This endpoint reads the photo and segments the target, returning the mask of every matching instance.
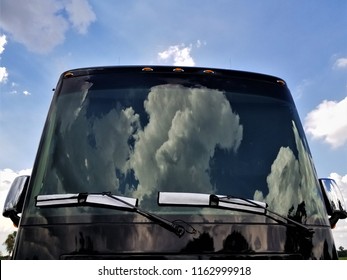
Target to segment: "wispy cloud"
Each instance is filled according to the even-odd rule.
[[[197,41],[195,45],[198,49],[199,48],[203,46],[206,46],[208,44],[204,41],[198,40]]]
[[[15,82],[11,82],[11,84],[8,90],[8,94],[12,95],[16,95],[31,96],[32,94],[29,90],[25,89],[19,85],[19,84]]]
[[[6,35],[1,35],[0,38],[0,54],[2,54],[5,48],[3,47],[6,45],[7,41]]]
[[[343,58],[339,58],[335,61],[334,66],[335,69],[347,69],[347,57],[341,57]]]
[[[329,144],[333,148],[337,148],[342,146],[347,143],[347,96],[343,100],[339,101],[331,101],[325,100],[306,116],[305,121],[305,128],[306,132],[314,138],[319,139],[323,139],[323,141]]]
[[[0,67],[0,84],[6,82],[8,77],[8,73],[6,67]],[[1,55],[4,51],[5,49],[4,45],[5,46],[7,42],[6,35],[1,35],[0,38],[0,53]]]
[[[75,29],[81,34],[86,34],[88,28],[90,24],[96,20],[96,16],[88,2],[89,1],[83,0],[66,0],[64,1],[65,5],[65,10],[67,11],[69,20],[72,24]]]
[[[305,93],[306,92],[308,87],[311,86],[312,82],[311,81],[307,79],[304,79],[294,88],[293,93],[293,97],[297,100],[301,98]]]
[[[8,73],[6,67],[0,67],[0,83],[5,83],[7,81],[8,77]]]
[[[2,0],[1,4],[2,14],[0,20],[0,27],[6,32],[10,33],[12,38],[16,41],[23,44],[31,51],[39,53],[48,53],[58,45],[63,43],[65,39],[65,34],[69,29],[71,25],[81,34],[86,33],[89,25],[97,19],[91,7],[86,0],[45,0],[47,1],[33,0],[29,1],[23,0],[11,1],[13,0]]]

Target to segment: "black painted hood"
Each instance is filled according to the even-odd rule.
[[[18,242],[14,255],[15,259],[332,259],[336,258],[336,252],[330,230],[325,227],[315,227],[312,238],[306,237],[295,228],[274,224],[194,224],[195,234],[186,233],[181,238],[161,227],[152,223],[114,224],[80,224],[36,226],[22,226],[19,231]]]

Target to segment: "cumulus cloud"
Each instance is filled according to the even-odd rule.
[[[50,51],[58,45],[63,43],[65,39],[65,34],[69,27],[69,22],[80,33],[86,33],[88,27],[96,18],[94,13],[86,0],[80,0],[76,1],[68,0],[48,0],[44,1],[36,0],[29,1],[21,0],[14,1],[10,0],[3,0],[1,4],[2,11],[2,15],[0,19],[0,27],[5,31],[9,33],[14,40],[25,45],[31,51],[39,53],[46,53]],[[65,11],[68,17],[64,16]],[[81,12],[78,15],[77,11]]]
[[[300,203],[304,202],[308,220],[313,219],[314,223],[317,213],[319,217],[324,216],[323,203],[319,203],[320,199],[317,194],[316,187],[316,181],[313,170],[312,160],[299,136],[297,129],[293,122],[293,130],[295,137],[296,144],[298,152],[297,158],[289,147],[281,147],[276,158],[271,167],[271,171],[267,178],[269,193],[264,197],[262,192],[257,190],[254,195],[255,200],[265,201],[273,210],[286,216],[293,206],[297,210]],[[279,197],[283,197],[287,198],[279,201]]]
[[[48,52],[56,46],[62,43],[65,38],[65,33],[68,28],[67,22],[59,12],[63,8],[60,2],[54,0],[42,1],[37,0],[29,1],[21,0],[17,1],[5,0],[2,3],[2,16],[0,21],[0,25],[2,29],[11,34],[14,40],[25,45],[30,50],[35,52],[44,53]]]
[[[316,139],[323,139],[323,141],[329,144],[333,148],[337,148],[342,146],[346,144],[347,140],[347,97],[340,101],[331,101],[325,100],[306,116],[304,126],[307,133]]]
[[[144,107],[149,121],[145,126],[141,127],[139,114],[132,107],[122,108],[120,106],[102,114],[93,115],[88,109],[88,99],[81,96],[72,97],[64,106],[64,113],[60,120],[60,129],[65,141],[56,141],[55,151],[52,160],[55,164],[48,163],[51,169],[46,185],[53,186],[58,186],[58,190],[45,190],[54,193],[61,191],[78,192],[87,191],[90,185],[99,187],[98,191],[116,191],[137,198],[141,200],[154,194],[154,190],[165,189],[185,190],[187,186],[193,185],[202,192],[212,192],[214,188],[210,181],[209,170],[210,159],[214,156],[216,147],[236,153],[241,143],[243,135],[243,127],[237,114],[233,112],[228,101],[223,92],[202,88],[188,88],[178,85],[161,85],[153,87],[144,103]],[[78,113],[73,109],[76,104],[81,104],[82,108]],[[74,180],[66,184],[59,181]],[[69,189],[60,190],[59,185],[64,189],[67,185]]]
[[[293,204],[298,205],[303,201],[305,201],[308,223],[310,223],[309,213],[315,214],[319,213],[320,216],[324,214],[324,206],[318,201],[322,201],[317,196],[315,180],[311,167],[312,160],[299,137],[296,127],[293,127],[298,151],[298,160],[295,156],[292,150],[288,147],[281,147],[278,154],[271,167],[271,171],[267,178],[269,192],[265,197],[261,191],[254,192],[254,199],[264,201],[266,201],[271,208],[280,213],[286,215]],[[347,220],[340,220],[333,232],[336,247],[341,246],[347,248]],[[336,181],[341,190],[346,203],[347,195],[347,174],[343,176],[336,173],[331,173],[330,177]],[[285,197],[290,199],[278,201],[279,197]],[[324,247],[322,243],[322,246],[317,246],[316,248]],[[297,190],[300,185],[300,191]],[[316,217],[313,215],[313,219]]]
[[[181,66],[192,66],[196,65],[191,55],[191,52],[193,47],[192,45],[186,46],[184,45],[186,44],[180,44],[182,45],[177,45],[171,46],[162,52],[158,52],[158,57],[159,61],[168,62],[174,64],[172,65]],[[200,48],[201,43],[199,40],[197,44]]]
[[[175,188],[175,190],[186,190],[188,186],[193,185],[202,192],[212,193],[214,188],[211,184],[208,172],[210,159],[213,158],[216,146],[236,152],[241,143],[243,135],[243,127],[240,123],[239,116],[233,112],[228,101],[222,92],[203,88],[186,88],[177,84],[153,87],[144,106],[149,116],[149,123],[144,129],[138,131],[134,151],[130,159],[130,163],[140,184],[134,196],[140,198],[151,195],[155,187],[162,190]],[[161,113],[165,107],[165,114]]]
[[[30,175],[31,173],[31,169],[27,169],[19,171],[15,171],[7,168],[5,169],[0,170],[0,203],[1,207],[3,207],[9,190],[11,185],[13,181],[17,176],[24,175]],[[4,218],[1,214],[0,219],[0,251],[5,254],[5,248],[2,243],[6,240],[7,236],[15,230],[11,220],[7,218]]]
[[[72,96],[66,103],[62,105],[65,109],[65,113],[61,116],[59,129],[61,134],[64,135],[64,140],[58,139],[54,148],[57,159],[54,154],[51,160],[54,164],[48,163],[51,169],[44,181],[48,185],[54,185],[58,188],[45,191],[54,193],[59,192],[79,192],[88,191],[88,186],[93,185],[95,191],[113,191],[119,187],[119,180],[115,171],[124,174],[127,169],[126,165],[130,152],[130,148],[128,144],[129,139],[139,125],[138,116],[131,107],[123,109],[118,107],[99,115],[86,117],[89,103],[87,96],[91,83],[86,83],[81,85],[82,94]],[[69,184],[62,184],[63,180],[69,180]],[[81,109],[76,110],[77,106]]]

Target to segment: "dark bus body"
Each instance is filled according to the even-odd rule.
[[[329,179],[318,179],[302,126],[289,90],[282,78],[240,71],[191,67],[132,66],[128,67],[96,67],[71,70],[62,74],[56,89],[46,122],[31,176],[20,177],[13,184],[4,207],[4,216],[10,217],[19,227],[12,259],[336,259],[337,255],[331,229],[339,219],[346,217],[345,205],[334,182]]]

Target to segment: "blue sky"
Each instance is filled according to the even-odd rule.
[[[283,78],[290,88],[306,131],[319,177],[333,177],[339,183],[346,200],[347,198],[347,1],[341,0],[331,2],[322,0],[291,1],[267,0],[262,1],[248,0],[241,1],[225,0],[208,1],[202,0],[177,1],[156,0],[104,1],[88,0],[0,0],[0,201],[2,205],[11,182],[16,175],[30,172],[54,88],[61,73],[68,69],[89,66],[112,65],[157,64],[164,65],[168,64],[225,68],[265,73]],[[337,245],[347,247],[347,221],[340,221],[334,232]],[[8,221],[0,217],[0,243],[13,229]],[[1,246],[0,251],[6,252]]]

